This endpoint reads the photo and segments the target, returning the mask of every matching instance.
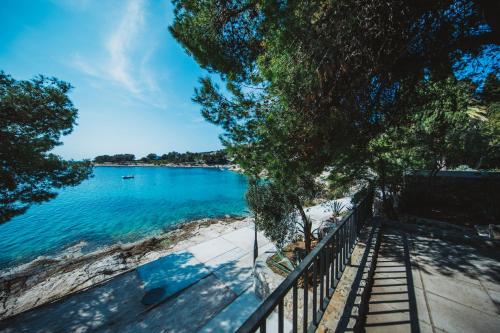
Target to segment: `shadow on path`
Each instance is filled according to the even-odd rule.
[[[416,297],[410,259],[410,255],[407,236],[403,233],[393,229],[385,229],[382,234],[380,247],[370,296],[364,329],[367,332],[406,332],[419,333],[420,331]]]
[[[204,264],[196,260],[191,253],[184,251],[166,256],[144,265],[136,269],[113,278],[107,282],[68,296],[52,303],[45,304],[0,322],[0,333],[29,332],[49,333],[64,332],[164,332],[186,333],[196,331],[245,291],[251,278],[251,268],[240,260],[225,261],[214,273]]]
[[[366,288],[369,278],[369,277],[366,273],[366,267],[370,267],[372,264],[374,259],[376,238],[379,232],[380,227],[380,223],[377,219],[373,219],[372,227],[369,233],[368,237],[361,236],[358,242],[362,246],[364,246],[364,251],[362,257],[357,266],[349,262],[349,265],[358,268],[348,295],[346,301],[346,303],[335,330],[337,333],[353,331],[358,324],[360,313],[367,310],[364,308],[366,300],[365,297],[359,297],[363,286]]]

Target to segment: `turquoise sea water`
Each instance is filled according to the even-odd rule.
[[[215,217],[225,215],[244,215],[246,211],[244,198],[247,182],[244,176],[230,171],[207,168],[125,167],[95,167],[94,177],[73,188],[62,189],[57,198],[49,202],[31,207],[27,213],[0,226],[0,270],[30,261],[41,255],[54,255],[82,241],[87,243],[83,251],[91,251],[97,248],[119,242],[128,242],[156,234],[180,222],[205,217]],[[135,179],[123,180],[122,175],[134,175]]]

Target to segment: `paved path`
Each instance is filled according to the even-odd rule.
[[[253,290],[253,257],[254,235],[253,224],[245,227],[231,231],[190,247],[185,250],[176,252],[141,266],[134,270],[120,275],[105,283],[71,295],[53,303],[44,305],[0,322],[0,333],[23,332],[173,332],[233,332],[242,324],[261,302]],[[327,204],[309,207],[306,212],[311,219],[315,229],[331,215],[331,207]],[[259,254],[275,247],[259,232],[258,236]],[[270,332],[277,331],[277,318],[271,317],[267,324]],[[349,207],[349,198],[343,198],[344,210]],[[289,327],[291,323],[285,322],[285,328]]]
[[[248,226],[227,233],[202,243],[190,247],[183,251],[176,252],[139,267],[134,270],[116,277],[105,283],[67,297],[59,301],[30,310],[0,323],[0,332],[169,332],[192,332],[200,330],[207,332],[233,332],[260,303],[251,288],[253,281],[253,251],[254,231],[252,227]],[[273,247],[263,235],[259,234],[259,251],[263,252]]]
[[[385,227],[383,233],[365,325],[366,332],[485,332],[500,332],[500,262],[497,253],[483,253],[470,246],[452,243],[439,239],[433,239],[405,233],[397,229]]]

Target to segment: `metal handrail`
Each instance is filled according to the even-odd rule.
[[[304,301],[302,326],[304,331],[313,332],[317,326],[344,270],[353,248],[362,222],[371,216],[371,210],[373,194],[370,193],[344,217],[338,225],[326,235],[304,259],[264,301],[236,332],[240,333],[255,332],[259,327],[261,333],[266,333],[266,320],[278,306],[278,332],[283,332],[284,326],[284,299],[288,292],[293,289],[293,308],[292,332],[297,332],[298,327],[297,318],[298,307],[297,300],[299,278],[304,277]],[[308,283],[312,283],[313,295],[313,317],[310,324],[308,320]],[[317,305],[318,297],[318,287],[320,287],[319,311]],[[312,266],[313,278],[310,282],[310,272]],[[320,281],[318,284],[318,268]]]

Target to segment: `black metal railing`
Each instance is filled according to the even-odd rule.
[[[336,227],[327,234],[303,260],[295,270],[289,274],[285,280],[273,291],[237,331],[238,333],[254,332],[260,329],[260,333],[266,333],[268,319],[277,308],[277,332],[283,333],[285,322],[284,317],[285,299],[291,289],[292,293],[291,307],[292,311],[291,322],[293,332],[314,332],[317,327],[332,296],[343,272],[349,260],[359,232],[365,221],[372,216],[373,193],[367,196],[349,212]],[[300,324],[298,318],[299,307],[298,303],[299,283],[303,293]],[[309,294],[312,290],[312,304],[309,304]]]

